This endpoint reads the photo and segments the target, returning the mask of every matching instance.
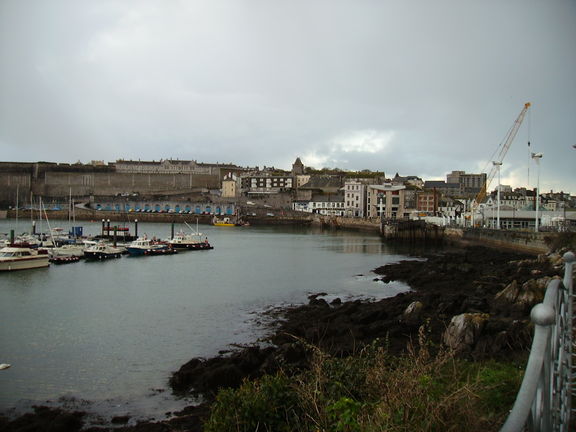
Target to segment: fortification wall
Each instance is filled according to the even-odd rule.
[[[24,163],[0,162],[0,208],[7,208],[15,205],[18,200],[20,207],[30,200],[30,195],[41,196],[48,200],[60,198],[66,198],[71,195],[75,197],[97,195],[111,196],[119,194],[132,193],[137,193],[142,195],[169,194],[176,192],[187,192],[195,190],[220,188],[219,173],[213,174],[164,174],[116,173],[114,166],[107,165],[99,166],[72,164],[36,163]]]

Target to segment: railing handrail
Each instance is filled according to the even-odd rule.
[[[535,326],[534,337],[524,377],[515,403],[500,432],[522,432],[528,424],[528,431],[550,431],[567,432],[570,426],[571,408],[571,398],[575,389],[572,367],[573,344],[572,331],[573,317],[572,313],[573,301],[573,265],[576,258],[572,252],[567,252],[563,257],[565,263],[564,278],[551,280],[548,284],[543,302],[534,306],[531,312],[531,319]]]

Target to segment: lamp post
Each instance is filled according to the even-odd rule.
[[[500,171],[502,164],[502,162],[497,161],[493,161],[493,165],[497,167],[498,175],[498,179],[497,200],[497,225],[496,229],[500,229],[500,196],[501,182]]]
[[[541,153],[531,153],[531,158],[536,162],[537,166],[537,185],[536,198],[535,196],[536,201],[536,205],[535,226],[535,232],[538,232],[539,228],[539,199],[540,201],[539,194],[539,177],[540,171],[539,164],[540,160],[543,156],[543,154]]]

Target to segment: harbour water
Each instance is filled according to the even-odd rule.
[[[174,399],[167,386],[170,374],[191,358],[212,356],[234,344],[252,343],[265,334],[261,312],[272,307],[306,302],[308,294],[322,292],[334,297],[387,297],[409,289],[404,284],[375,282],[370,269],[408,257],[385,243],[376,234],[287,227],[242,227],[232,228],[199,226],[214,246],[214,250],[182,252],[176,255],[152,257],[125,257],[104,262],[82,262],[34,270],[0,273],[0,363],[10,363],[13,367],[0,372],[0,411],[20,411],[36,404],[70,405],[105,416],[126,415],[162,418],[167,411],[177,410],[190,401]],[[170,224],[140,224],[138,233],[165,238],[170,236]],[[30,223],[1,220],[0,233],[16,228],[17,233],[30,230]],[[83,222],[85,235],[100,233],[101,224]],[[67,222],[55,221],[51,224],[67,228]]]

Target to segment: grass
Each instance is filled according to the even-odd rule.
[[[415,431],[498,431],[513,403],[522,378],[522,370],[514,364],[492,361],[478,363],[457,359],[451,353],[441,350],[433,355],[422,330],[419,345],[409,347],[407,354],[400,356],[391,356],[378,340],[355,355],[344,358],[331,357],[313,346],[314,357],[309,370],[291,376],[284,371],[252,381],[245,381],[240,388],[223,390],[218,395],[204,429],[209,432],[298,431],[309,432],[332,431],[338,432]]]

